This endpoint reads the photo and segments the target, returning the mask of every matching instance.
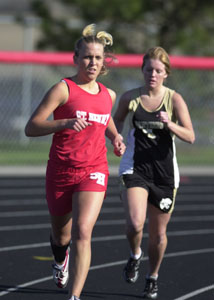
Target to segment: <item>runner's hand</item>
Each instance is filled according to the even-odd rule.
[[[114,151],[115,155],[120,156],[122,156],[124,153],[126,149],[126,147],[124,143],[123,144],[123,139],[122,135],[118,134],[115,138],[113,142],[112,143],[114,147]]]
[[[79,118],[75,118],[77,119],[69,119],[66,127],[76,131],[79,132],[86,128],[87,127],[92,125],[92,123],[86,121],[86,120]]]

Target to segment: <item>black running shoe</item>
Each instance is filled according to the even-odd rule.
[[[158,297],[158,289],[157,280],[152,278],[146,278],[146,283],[145,288],[143,294],[143,299],[157,299]]]
[[[138,260],[134,259],[131,256],[129,259],[123,271],[123,273],[125,280],[129,283],[135,283],[137,280],[139,276],[139,268],[141,261],[143,257],[143,252]]]

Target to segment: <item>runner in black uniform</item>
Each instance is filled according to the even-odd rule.
[[[143,294],[143,298],[156,299],[158,295],[157,281],[158,273],[167,244],[166,230],[174,205],[176,193],[179,183],[179,172],[176,157],[174,140],[174,136],[192,144],[195,138],[191,120],[187,106],[181,95],[163,85],[164,81],[170,73],[170,63],[168,55],[164,49],[160,47],[156,47],[149,49],[143,59],[142,70],[144,77],[144,85],[138,88],[133,89],[127,92],[122,95],[114,119],[119,132],[122,131],[125,118],[129,115],[130,128],[127,139],[126,151],[121,161],[119,173],[121,180],[122,190],[121,194],[126,213],[127,221],[127,237],[130,245],[131,253],[127,264],[124,269],[124,275],[127,282],[133,283],[137,280],[139,273],[139,267],[142,256],[141,244],[143,235],[143,229],[148,207],[149,227],[149,247],[148,251],[149,257],[150,269],[147,276],[145,289]]]

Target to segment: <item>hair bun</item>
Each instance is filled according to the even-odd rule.
[[[96,32],[96,26],[95,24],[91,24],[87,26],[83,29],[82,34],[83,37],[91,36],[95,36]]]
[[[83,38],[86,37],[92,36],[100,40],[104,47],[107,45],[113,46],[113,39],[112,35],[108,33],[105,31],[98,31],[100,32],[96,33],[96,26],[95,24],[92,24],[88,25],[83,29],[82,34]]]
[[[109,45],[112,46],[113,44],[113,39],[112,35],[104,31],[101,31],[97,33],[96,36],[97,38],[103,40],[103,41],[105,45]]]

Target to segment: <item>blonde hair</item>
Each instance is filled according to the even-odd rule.
[[[100,74],[102,75],[107,74],[107,63],[105,60],[107,57],[112,57],[111,55],[106,53],[105,48],[107,46],[112,46],[113,44],[113,36],[105,31],[100,31],[96,33],[96,25],[94,24],[90,24],[85,27],[82,32],[82,36],[75,44],[74,56],[77,57],[78,57],[80,49],[81,49],[83,42],[87,43],[99,43],[103,45],[104,51],[104,55],[105,59],[104,58],[104,64],[101,70]]]
[[[165,69],[168,76],[171,72],[171,68],[169,56],[167,52],[161,47],[157,46],[159,47],[154,47],[149,49],[146,53],[143,58],[143,61],[141,69],[143,70],[144,67],[147,60],[150,59],[157,59],[161,61],[165,66]]]
[[[108,33],[105,31],[100,31],[96,33],[96,25],[94,24],[90,24],[83,29],[82,33],[83,39],[84,37],[86,38],[90,36],[94,37],[100,41],[100,43],[102,43],[104,47],[107,45],[113,46],[113,39],[112,35]]]

